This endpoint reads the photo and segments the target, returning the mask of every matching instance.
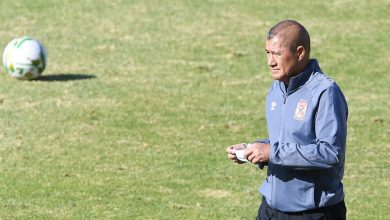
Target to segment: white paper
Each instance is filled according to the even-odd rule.
[[[235,150],[235,154],[238,160],[242,161],[243,162],[248,162],[247,158],[246,160],[244,153],[245,151],[245,149],[241,150]]]

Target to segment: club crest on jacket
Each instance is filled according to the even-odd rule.
[[[300,99],[298,103],[295,111],[294,118],[297,120],[304,120],[307,109],[307,104],[308,106],[307,100],[303,99]]]

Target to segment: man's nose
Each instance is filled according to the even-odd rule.
[[[274,55],[272,54],[268,56],[268,65],[271,66],[275,66],[276,65],[276,61]]]

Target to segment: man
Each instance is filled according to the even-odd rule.
[[[266,37],[266,51],[269,69],[274,80],[266,97],[266,115],[269,138],[256,141],[247,147],[244,153],[247,160],[255,164],[268,164],[267,177],[258,191],[264,196],[258,212],[257,219],[324,219],[337,220],[346,218],[342,180],[344,169],[348,110],[345,98],[337,84],[322,72],[316,59],[310,59],[310,36],[304,27],[296,21],[288,20],[279,23],[270,29]],[[244,144],[237,144],[227,148],[228,158],[238,163],[244,163],[235,154],[236,149],[242,148]]]

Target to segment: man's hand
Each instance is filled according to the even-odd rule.
[[[252,143],[250,147],[246,149],[245,153],[245,157],[251,162],[255,164],[257,164],[261,162],[267,162],[269,161],[270,145],[271,144],[261,143]]]
[[[242,164],[246,162],[244,162],[239,160],[236,155],[235,150],[238,149],[244,149],[244,143],[240,143],[242,144],[238,144],[230,146],[226,148],[226,152],[228,153],[228,159],[229,159],[235,162],[235,163]]]

